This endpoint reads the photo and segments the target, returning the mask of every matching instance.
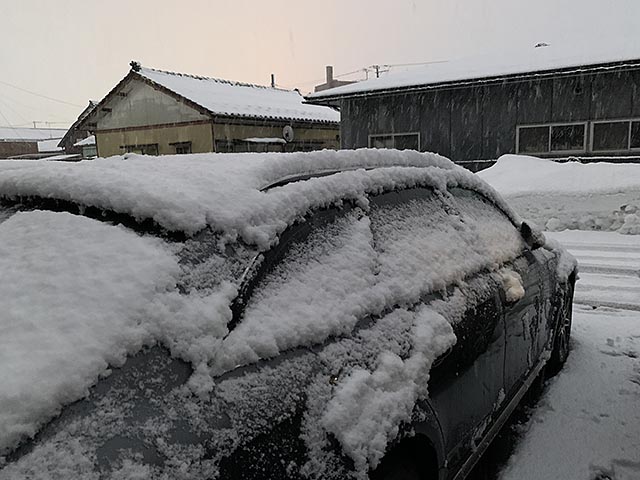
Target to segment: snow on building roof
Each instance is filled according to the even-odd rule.
[[[404,70],[392,71],[377,78],[373,78],[352,84],[310,94],[306,97],[311,101],[335,97],[362,94],[369,92],[414,87],[424,87],[529,73],[630,61],[640,61],[640,49],[633,41],[622,45],[604,45],[596,49],[584,49],[576,51],[575,46],[564,46],[541,44],[533,48],[515,50],[446,61],[436,61],[417,66],[410,67]]]
[[[86,138],[79,141],[74,144],[74,147],[83,146],[89,146],[94,145],[96,144],[95,135],[91,135],[87,137]]]
[[[54,139],[60,139],[65,135],[66,129],[36,128],[0,127],[0,141],[21,141],[30,142]]]
[[[201,106],[213,114],[259,118],[308,121],[328,123],[338,123],[341,115],[333,109],[303,103],[304,99],[299,92],[244,83],[140,67],[131,71],[144,78],[169,90]]]
[[[131,154],[70,164],[38,161],[0,161],[0,198],[26,197],[53,198],[126,214],[141,220],[152,219],[164,229],[194,234],[208,225],[233,237],[240,235],[245,241],[267,248],[284,229],[312,209],[349,199],[366,201],[366,193],[406,186],[429,185],[442,190],[449,184],[466,185],[490,196],[507,212],[511,211],[493,189],[471,173],[436,154],[389,150],[363,149],[354,151],[327,151],[285,154],[204,154],[152,157]],[[265,191],[265,187],[284,184],[283,180],[337,171],[341,173],[290,183]],[[517,216],[511,213],[516,222]]]
[[[53,139],[49,140],[42,140],[37,142],[38,148],[38,152],[44,153],[49,152],[53,152],[62,151],[62,148],[58,146],[59,139]]]

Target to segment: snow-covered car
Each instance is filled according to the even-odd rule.
[[[297,154],[194,155],[169,157],[126,156],[71,163],[0,161],[0,313],[0,478],[344,479],[464,478],[532,383],[545,369],[558,370],[567,356],[576,265],[572,257],[521,220],[487,183],[438,155],[385,149]]]

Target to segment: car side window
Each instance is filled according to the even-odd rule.
[[[358,320],[366,311],[367,299],[375,280],[375,253],[373,249],[369,220],[359,208],[346,207],[340,210],[335,209],[318,212],[306,221],[289,229],[281,238],[280,244],[266,254],[238,324],[231,332],[223,344],[225,354],[235,358],[236,365],[272,356],[286,349],[320,342],[332,335],[350,332]]]
[[[414,188],[406,190],[386,193],[372,198],[369,213],[376,249],[379,253],[379,281],[397,298],[391,299],[395,303],[414,303],[425,293],[441,290],[455,282],[480,271],[490,269],[518,256],[524,245],[518,231],[510,223],[507,217],[494,207],[483,202],[483,198],[473,192],[457,189],[452,196],[426,188]]]
[[[456,215],[460,216],[469,227],[470,231],[473,232],[475,240],[472,246],[475,250],[489,256],[495,262],[501,264],[517,257],[523,252],[526,246],[521,234],[504,212],[483,196],[474,191],[461,188],[453,188],[449,190],[451,197],[451,201]]]

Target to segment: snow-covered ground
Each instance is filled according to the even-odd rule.
[[[531,220],[550,231],[544,235],[562,243],[578,260],[580,273],[576,287],[573,315],[572,352],[563,370],[549,382],[537,407],[532,414],[506,467],[499,480],[640,480],[640,320],[640,164],[583,163],[571,162],[560,164],[538,158],[509,155],[499,159],[495,166],[479,174],[501,193],[523,218]]]
[[[573,317],[572,351],[565,367],[548,385],[538,406],[526,426],[525,432],[500,480],[561,480],[591,480],[595,479],[636,480],[640,478],[640,352],[640,236],[603,232],[566,231],[545,234],[562,242],[578,259],[580,266],[579,280],[576,287]]]
[[[640,234],[640,164],[610,163],[598,163],[582,164],[578,162],[558,163],[548,160],[525,156],[503,155],[492,168],[482,171],[477,174],[499,191],[522,217],[534,222],[543,229],[550,231],[561,231],[566,229],[616,231],[627,234]]]

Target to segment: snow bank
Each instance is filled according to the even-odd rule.
[[[623,164],[601,163],[582,164],[577,162],[558,163],[554,161],[525,156],[505,155],[492,167],[477,174],[489,183],[505,197],[513,208],[524,218],[529,219],[549,231],[558,231],[568,229],[617,231],[628,234],[636,234],[640,231],[637,215],[640,204],[640,164]]]
[[[87,389],[110,364],[121,364],[127,354],[137,350],[150,338],[150,330],[144,326],[146,305],[159,293],[174,286],[180,269],[174,256],[157,240],[139,237],[122,229],[104,225],[89,219],[68,214],[35,211],[16,214],[0,224],[0,269],[3,279],[0,283],[1,316],[0,323],[0,451],[25,435],[32,435],[43,421],[56,413],[61,405],[80,398]]]
[[[479,189],[510,211],[493,190],[472,174],[439,155],[406,151],[364,149],[355,151],[329,151],[289,154],[204,154],[152,157],[129,155],[67,164],[36,161],[13,166],[10,162],[0,162],[0,197],[13,198],[28,196],[59,199],[130,215],[138,219],[152,219],[166,229],[193,234],[209,225],[231,237],[242,236],[245,241],[267,248],[286,226],[312,209],[332,204],[344,198],[361,199],[367,192],[390,188],[425,184],[441,190],[449,186],[461,185]],[[353,171],[291,184],[264,192],[260,190],[283,179],[349,168]],[[364,168],[387,167],[369,171]]]

